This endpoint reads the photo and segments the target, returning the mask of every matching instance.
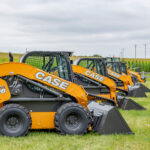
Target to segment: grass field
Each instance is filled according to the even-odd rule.
[[[98,135],[100,134],[90,132],[85,135],[81,136],[68,136],[70,135],[64,136],[59,134],[54,131],[31,131],[26,137],[12,138],[1,136],[0,137],[0,150],[149,150],[150,148],[150,93],[147,93],[148,98],[134,98],[135,101],[147,108],[147,110],[145,111],[128,111],[120,110],[120,111],[129,125],[132,130],[135,134],[136,135]],[[0,54],[0,62],[7,62],[8,60],[8,56],[9,55],[5,54],[6,55]],[[15,61],[19,60],[20,55],[15,55]],[[146,84],[150,89],[150,80],[149,78]]]
[[[12,138],[0,136],[0,140],[1,142],[0,146],[0,150],[149,150],[150,148],[150,93],[149,93],[147,98],[136,98],[135,100],[142,105],[148,109],[145,111],[128,111],[120,110],[122,114],[135,134],[136,135],[100,135],[96,133],[89,133],[85,135],[81,136],[71,136],[67,135],[67,136],[60,135],[54,131],[31,131],[26,137]],[[147,83],[150,89],[150,79]]]

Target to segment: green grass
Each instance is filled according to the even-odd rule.
[[[70,135],[64,136],[59,134],[54,131],[31,131],[26,137],[12,138],[1,136],[0,137],[1,144],[0,145],[0,150],[17,150],[15,149],[22,150],[56,150],[54,149],[61,150],[92,150],[90,149],[99,150],[149,150],[150,148],[150,93],[147,93],[148,97],[146,98],[134,98],[135,102],[136,101],[148,109],[145,111],[133,111],[135,110],[130,111],[120,110],[120,111],[124,117],[135,134],[136,135],[100,135],[97,133],[92,133],[92,132],[82,136],[68,136]],[[150,87],[150,82],[149,80],[146,84]]]
[[[0,53],[0,63],[9,62],[9,54],[7,53]],[[20,61],[19,60],[22,55],[23,54],[13,54],[14,58],[14,61],[16,62]]]
[[[136,135],[99,135],[98,133],[94,133],[90,132],[85,135],[81,136],[68,136],[70,135],[64,136],[59,134],[54,131],[31,131],[27,136],[23,137],[15,138],[11,138],[3,136],[0,136],[0,150],[56,150],[94,150],[145,150],[149,150],[150,148],[150,93],[147,93],[148,97],[146,98],[134,98],[135,101],[147,108],[147,110],[145,111],[130,111],[120,110],[120,111],[132,130],[135,134]],[[7,62],[8,60],[8,54],[4,55],[0,54],[0,62]],[[150,79],[148,79],[147,83],[144,85],[147,85],[150,89]],[[19,60],[20,55],[15,55],[15,61]]]

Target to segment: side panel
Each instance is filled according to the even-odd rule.
[[[55,112],[31,112],[32,124],[31,129],[51,129],[55,128],[54,122]]]
[[[122,75],[128,80],[128,84],[131,86],[134,85],[132,81],[132,79],[131,75],[128,74],[128,75],[122,72]]]
[[[86,108],[87,108],[87,94],[84,89],[80,86],[71,82],[67,81],[63,79],[53,75],[41,70],[34,67],[30,65],[22,63],[16,63],[10,62],[12,63],[8,63],[0,64],[0,70],[4,70],[0,72],[0,77],[7,76],[15,75],[19,75],[23,76],[32,80],[34,80],[45,85],[50,86],[48,87],[53,87],[70,95],[74,97],[75,97],[79,104],[80,104]],[[2,100],[5,101],[6,101],[6,99]]]
[[[5,80],[1,79],[0,80],[0,103],[2,103],[4,99],[7,100],[9,100],[11,96],[10,93],[9,89]]]
[[[109,96],[109,97],[107,96],[109,95],[105,96],[108,98],[110,98],[116,100],[116,85],[114,81],[108,78],[97,73],[83,67],[75,65],[72,65],[73,71],[74,72],[80,74],[81,74],[94,80],[100,82],[98,83],[102,83],[102,84],[107,86],[110,90],[110,94],[111,93]]]
[[[133,75],[137,77],[139,82],[143,82],[144,84],[144,80],[142,80],[140,74],[137,72],[132,71],[128,69],[127,72],[128,74]]]
[[[117,73],[109,69],[107,69],[108,73],[108,75],[113,76],[113,77],[118,79],[122,81],[124,84],[124,90],[127,90],[128,92],[128,81],[124,76]]]

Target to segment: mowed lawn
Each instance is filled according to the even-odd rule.
[[[133,135],[99,135],[98,133],[94,133],[90,132],[85,135],[79,136],[69,136],[71,135],[64,136],[59,134],[54,131],[30,131],[30,132],[27,136],[23,137],[16,138],[12,138],[1,136],[0,137],[0,150],[112,150],[110,149],[117,150],[149,150],[150,148],[150,93],[147,93],[148,98],[134,98],[135,101],[144,106],[148,110],[144,111],[128,111],[120,110],[120,111],[132,130],[135,134]],[[4,58],[1,53],[0,56],[0,62],[7,62],[8,60],[8,56],[7,54]],[[150,89],[150,80],[149,78],[146,84]],[[19,60],[19,55],[15,56],[15,61]]]

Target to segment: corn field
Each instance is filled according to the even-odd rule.
[[[139,71],[140,68],[140,71],[149,72],[150,72],[150,59],[122,59],[122,61],[126,62],[128,67],[129,67],[134,70]]]

